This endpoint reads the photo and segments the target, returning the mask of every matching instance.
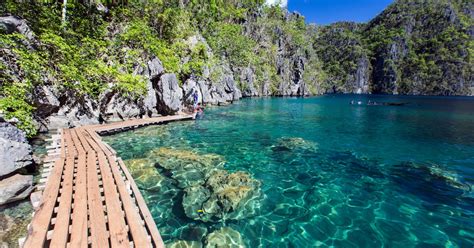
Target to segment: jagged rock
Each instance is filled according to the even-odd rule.
[[[197,241],[193,241],[177,240],[179,241],[175,241],[165,245],[167,246],[165,247],[172,248],[202,248],[202,243]]]
[[[14,201],[21,200],[29,196],[33,188],[32,186],[33,180],[33,175],[28,175],[24,176],[24,175],[18,174],[11,176],[0,181],[0,206]]]
[[[14,126],[8,123],[2,122],[4,123],[0,123],[0,177],[7,175],[21,168],[29,166],[33,163],[32,153],[32,149],[30,144],[28,144],[25,133]]]
[[[60,102],[57,96],[53,91],[52,86],[41,85],[34,88],[34,105],[36,108],[35,115],[40,118],[45,118],[50,115],[58,111],[60,107]]]
[[[217,104],[217,100],[213,99],[210,93],[209,86],[206,81],[202,80],[200,80],[197,82],[200,89],[201,90],[202,102],[206,104]]]
[[[27,24],[26,20],[18,18],[14,16],[3,16],[5,17],[0,17],[0,33],[10,34],[16,32],[20,33],[26,37],[28,41],[29,42],[24,45],[31,46],[32,45],[36,46],[37,42],[34,33],[29,27]]]
[[[145,112],[142,107],[144,105],[136,99],[132,99],[129,97],[120,95],[119,93],[112,91],[107,91],[101,95],[99,100],[101,107],[101,112],[105,120],[116,121],[125,120],[133,118],[138,118],[142,116]]]
[[[46,124],[49,130],[53,130],[61,128],[67,128],[79,126],[90,125],[99,123],[99,118],[100,112],[96,105],[94,101],[87,96],[76,96],[71,94],[71,95],[66,96],[66,101],[61,107],[56,115],[53,115],[47,118]]]
[[[11,124],[6,122],[0,122],[0,138],[4,138],[5,139],[22,143],[27,143],[27,139],[25,133]]]
[[[183,198],[183,207],[187,216],[192,219],[199,220],[206,222],[212,221],[214,222],[223,219],[241,219],[253,215],[258,203],[257,199],[260,195],[260,182],[244,172],[229,173],[224,170],[214,170],[203,185],[195,185],[185,189],[185,194]]]
[[[199,103],[203,103],[203,97],[201,91],[200,85],[195,81],[191,79],[188,79],[183,85],[183,93],[184,91],[183,103],[186,105],[190,105],[194,104],[194,100],[193,95],[194,92],[197,92],[198,97],[198,101]]]
[[[178,81],[175,74],[168,73],[162,75],[157,85],[157,106],[158,112],[168,115],[174,114],[181,110],[182,105],[181,104],[182,99],[183,95],[182,89],[178,86]]]
[[[233,248],[245,247],[245,244],[240,233],[229,227],[224,227],[211,233],[206,237],[206,248],[222,248],[226,247]]]
[[[255,88],[254,86],[255,76],[253,70],[249,67],[247,67],[243,69],[240,74],[240,78],[241,82],[245,82],[245,87],[243,90],[242,95],[247,97],[258,96],[258,92]]]
[[[161,61],[157,58],[153,58],[152,60],[148,61],[147,66],[148,64],[149,77],[152,81],[153,80],[157,77],[163,74],[164,70],[164,68]]]

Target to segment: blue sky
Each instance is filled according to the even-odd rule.
[[[386,8],[394,0],[288,0],[287,3],[289,11],[297,11],[305,16],[308,23],[327,24],[333,23],[339,21],[344,21],[367,22]],[[272,3],[272,0],[268,1]]]

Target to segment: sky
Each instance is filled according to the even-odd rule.
[[[266,0],[270,4],[278,2],[283,6],[287,6],[290,11],[296,11],[304,15],[307,23],[315,23],[323,25],[341,21],[367,22],[384,10],[394,0]]]

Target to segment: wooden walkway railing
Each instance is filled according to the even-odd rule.
[[[173,116],[134,120],[104,125],[97,125],[61,130],[60,153],[49,176],[43,192],[41,202],[34,215],[28,231],[28,236],[24,244],[25,248],[48,247],[164,247],[163,242],[148,208],[133,179],[122,161],[111,147],[101,141],[99,134],[122,131],[147,125],[165,123],[170,121],[192,119],[192,115],[179,115]]]

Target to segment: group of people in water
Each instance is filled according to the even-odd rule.
[[[367,104],[364,105],[373,106],[379,105],[384,106],[402,106],[406,104],[406,103],[388,102],[383,102],[381,103],[370,100],[368,100]],[[361,101],[357,101],[351,100],[350,103],[352,105],[363,105],[365,104]]]

